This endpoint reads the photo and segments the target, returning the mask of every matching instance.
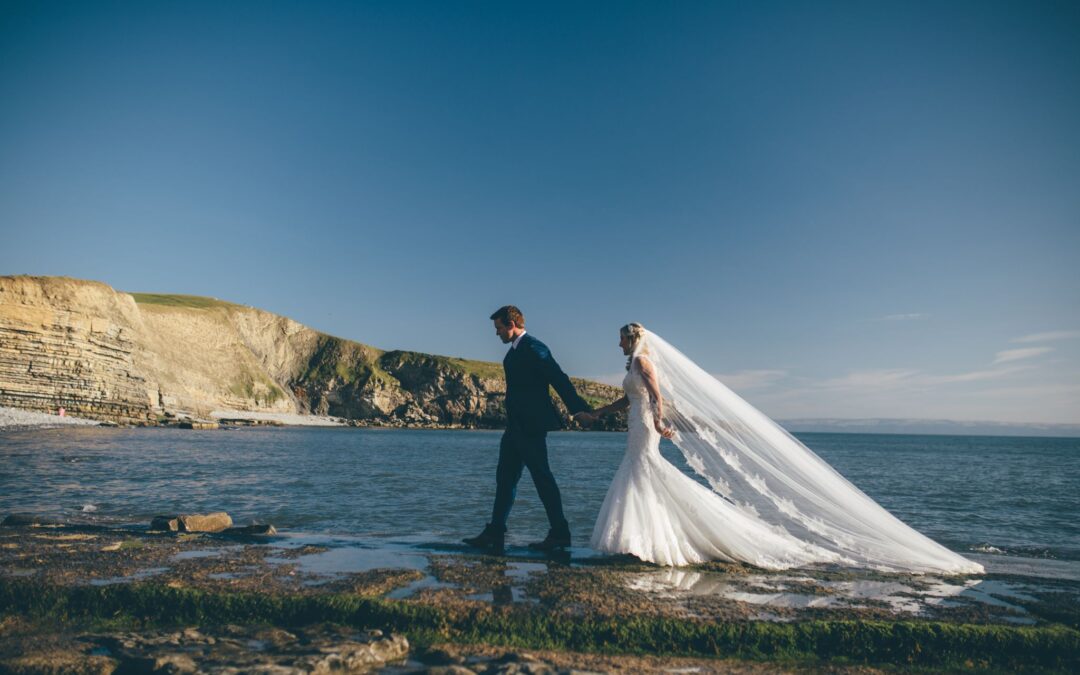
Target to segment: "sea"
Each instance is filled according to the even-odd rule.
[[[32,513],[66,522],[138,527],[160,514],[227,511],[237,524],[270,523],[283,532],[361,537],[374,542],[399,538],[450,545],[479,532],[489,517],[494,490],[500,431],[333,428],[245,428],[200,431],[163,428],[91,428],[0,432],[0,517],[10,513]],[[1080,439],[971,436],[797,433],[800,440],[871,497],[909,525],[951,549],[986,565],[988,572],[1080,581]],[[549,435],[549,456],[578,550],[585,546],[606,491],[625,450],[625,433],[557,432]],[[508,542],[512,545],[543,538],[548,528],[544,512],[526,471],[509,522]],[[662,454],[692,476],[678,449],[665,440]]]

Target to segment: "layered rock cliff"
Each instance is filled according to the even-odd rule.
[[[217,409],[321,414],[390,424],[498,427],[504,422],[503,402],[505,387],[501,365],[405,351],[385,351],[360,343],[327,335],[284,317],[249,307],[202,297],[124,293],[98,282],[52,277],[0,276],[0,405],[49,412],[65,407],[71,414],[124,423],[152,423],[165,414],[205,417]],[[613,400],[621,392],[606,385],[575,379],[579,392],[596,405]]]

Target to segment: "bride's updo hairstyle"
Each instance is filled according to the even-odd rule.
[[[620,335],[627,339],[631,348],[631,352],[627,360],[626,368],[629,372],[634,357],[644,352],[644,346],[645,328],[639,323],[629,323],[620,328]]]

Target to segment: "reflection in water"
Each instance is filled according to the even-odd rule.
[[[793,575],[754,575],[735,577],[714,573],[670,568],[635,576],[629,583],[630,588],[668,598],[715,597],[764,607],[797,609],[833,607],[854,608],[867,607],[869,603],[887,606],[894,613],[926,614],[933,606],[959,606],[961,601],[987,604],[1009,610],[1017,614],[1012,620],[1021,623],[1034,623],[1022,606],[1003,600],[1001,596],[1030,601],[1035,599],[1015,586],[999,581],[972,579],[957,584],[931,577],[911,577],[909,581],[869,579],[833,581]]]
[[[525,594],[524,585],[530,574],[546,572],[548,568],[546,564],[515,561],[498,561],[487,565],[485,569],[500,573],[501,579],[493,584],[491,593],[480,593],[467,596],[468,599],[490,602],[495,605],[507,605],[524,602],[535,602],[535,598],[530,598]]]

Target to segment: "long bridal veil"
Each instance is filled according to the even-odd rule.
[[[665,419],[678,431],[673,440],[693,469],[708,481],[714,491],[733,501],[743,511],[806,542],[813,543],[839,555],[843,564],[889,571],[951,573],[982,573],[983,567],[943,547],[900,521],[844,478],[816,454],[657,335],[646,330],[644,348],[656,366],[665,406]]]

